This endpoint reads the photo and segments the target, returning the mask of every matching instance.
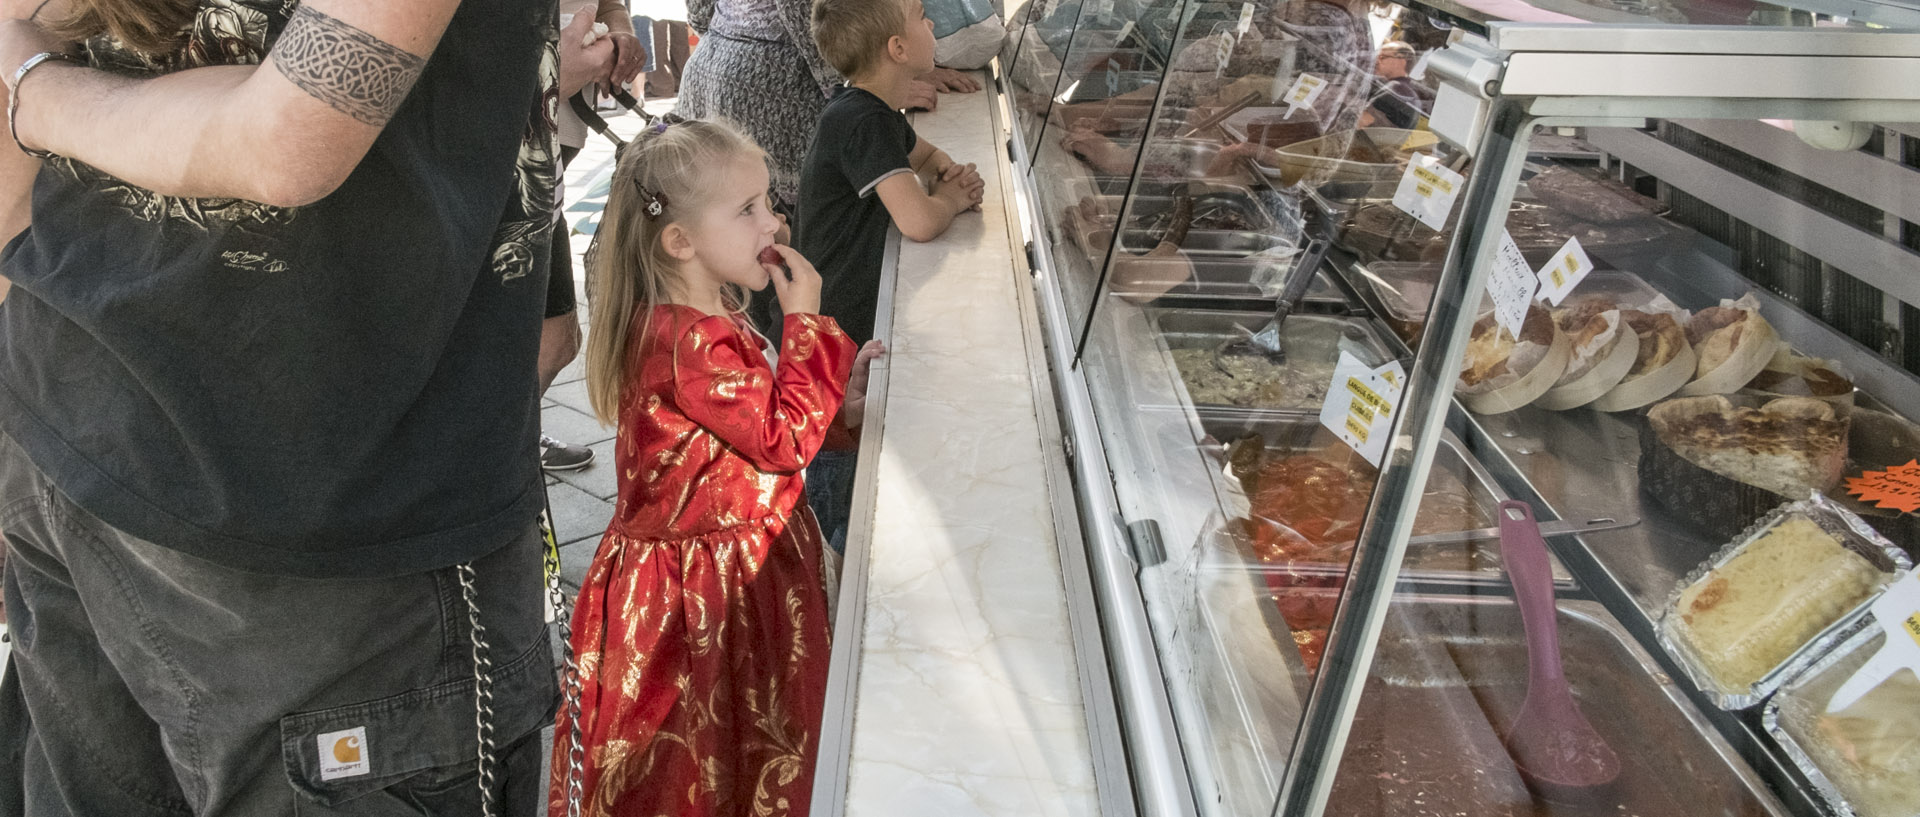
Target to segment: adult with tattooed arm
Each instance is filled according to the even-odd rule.
[[[540,730],[555,693],[539,588],[537,357],[552,218],[555,7],[521,0],[52,0],[36,17],[0,22],[0,61],[14,137],[0,143],[0,219],[25,229],[0,251],[0,270],[14,284],[0,311],[0,509],[9,555],[3,584],[15,642],[0,701],[0,802],[27,815],[531,814],[539,802]]]

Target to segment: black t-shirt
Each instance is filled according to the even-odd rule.
[[[15,284],[0,311],[0,425],[73,502],[123,532],[240,570],[312,577],[380,576],[436,568],[480,557],[524,532],[542,504],[536,454],[538,397],[535,372],[554,184],[552,114],[554,6],[517,0],[464,0],[403,105],[344,184],[318,203],[283,209],[244,201],[162,197],[67,159],[50,160],[34,182],[32,227],[6,245],[0,269]],[[86,45],[97,67],[148,75],[218,62],[258,63],[298,5],[274,0],[203,0],[191,41],[172,57],[148,61],[100,38]]]
[[[886,236],[892,219],[876,191],[877,184],[896,173],[911,173],[909,156],[918,139],[905,116],[868,91],[849,86],[841,89],[829,102],[817,124],[813,142],[802,169],[795,227],[795,248],[817,267],[823,278],[822,313],[833,318],[856,343],[863,343],[873,336]]]

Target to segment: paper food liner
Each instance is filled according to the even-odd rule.
[[[1833,403],[1851,405],[1854,401],[1854,390],[1851,375],[1842,362],[1801,355],[1783,342],[1760,373],[1738,391],[1742,394],[1752,394],[1770,397],[1781,396],[1805,396]]]
[[[1758,299],[1750,293],[1736,301],[1723,300],[1720,306],[1748,312],[1741,338],[1730,356],[1711,371],[1696,371],[1696,378],[1678,391],[1678,396],[1696,396],[1733,393],[1749,382],[1765,368],[1774,355],[1780,342],[1773,328],[1760,314]],[[1696,347],[1696,367],[1707,362],[1697,358],[1703,352]]]
[[[1569,338],[1554,324],[1552,344],[1544,346],[1536,342],[1520,340],[1515,343],[1508,356],[1507,372],[1470,386],[1462,385],[1456,381],[1456,393],[1467,408],[1479,414],[1499,414],[1532,403],[1554,385],[1565,371],[1571,352]],[[1499,332],[1504,336],[1507,330],[1500,328]]]
[[[1610,324],[1606,331],[1572,350],[1567,371],[1555,385],[1534,403],[1540,407],[1551,410],[1563,410],[1575,408],[1596,400],[1616,386],[1631,368],[1638,354],[1639,337],[1622,318],[1619,310],[1609,310],[1599,316]]]
[[[1679,307],[1662,295],[1638,309],[1642,312],[1653,314],[1665,314],[1673,318],[1680,329],[1680,349],[1675,356],[1656,368],[1636,375],[1631,373],[1631,363],[1628,375],[1606,393],[1589,404],[1592,409],[1611,412],[1639,408],[1668,397],[1692,379],[1696,369],[1697,359],[1685,337],[1685,327],[1691,316],[1689,312]]]

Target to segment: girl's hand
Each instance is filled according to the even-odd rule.
[[[853,364],[841,411],[842,425],[849,429],[857,429],[862,425],[871,365],[873,361],[887,352],[880,340],[870,340],[860,348]]]
[[[782,312],[786,314],[818,314],[820,310],[820,299],[822,280],[816,269],[805,257],[789,246],[774,244],[769,248],[784,258],[784,265],[761,262],[763,267],[769,272]]]

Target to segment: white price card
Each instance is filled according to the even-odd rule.
[[[1377,468],[1383,458],[1404,380],[1404,373],[1397,360],[1378,368],[1370,367],[1343,349],[1328,389],[1320,417],[1321,423]]]
[[[1538,282],[1532,269],[1509,234],[1503,229],[1500,243],[1495,255],[1493,268],[1489,277],[1488,291],[1494,302],[1495,316],[1499,325],[1507,329],[1515,339],[1519,337]]]
[[[1393,196],[1393,204],[1425,225],[1437,231],[1445,229],[1445,224],[1452,207],[1465,185],[1465,178],[1431,155],[1415,153]]]
[[[1888,678],[1902,669],[1909,668],[1920,674],[1920,570],[1909,570],[1905,575],[1895,580],[1870,607],[1876,621],[1885,631],[1885,640],[1880,650],[1835,692],[1825,711],[1834,712],[1847,708]]]
[[[1115,40],[1115,45],[1118,46],[1124,43],[1135,27],[1135,21],[1129,20],[1124,22]]]
[[[1243,37],[1249,31],[1252,25],[1254,12],[1254,5],[1250,2],[1242,2],[1241,9],[1237,25],[1237,33]]]
[[[1312,74],[1302,73],[1280,101],[1287,105],[1289,109],[1287,116],[1290,118],[1295,110],[1301,107],[1310,107],[1327,86],[1326,80]]]
[[[1547,300],[1556,308],[1581,280],[1593,269],[1593,265],[1576,238],[1570,238],[1561,249],[1538,273],[1540,289],[1537,297]]]

